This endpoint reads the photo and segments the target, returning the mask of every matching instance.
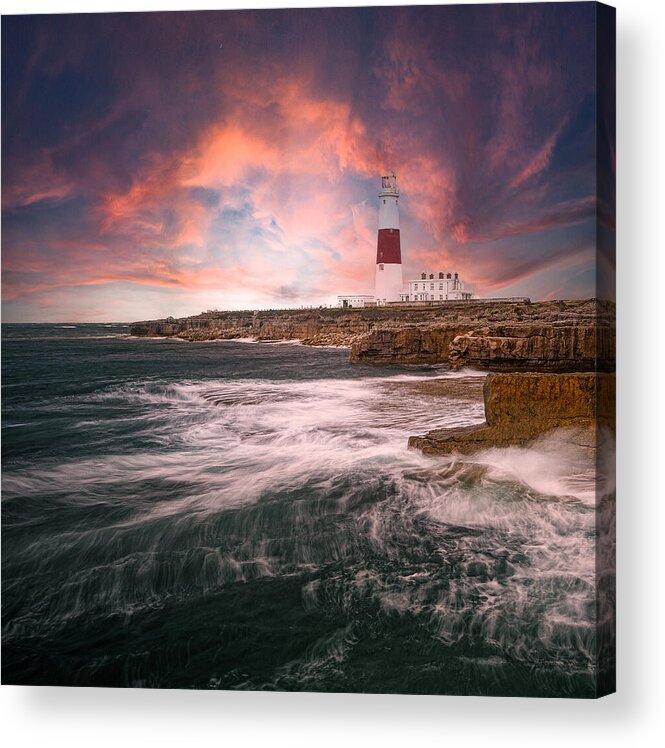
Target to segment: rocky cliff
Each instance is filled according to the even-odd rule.
[[[614,329],[593,324],[563,325],[551,324],[547,325],[522,323],[514,325],[486,327],[464,333],[454,338],[450,343],[448,359],[452,369],[468,366],[496,371],[532,371],[549,372],[612,370],[614,363]]]
[[[449,361],[451,343],[461,334],[468,332],[472,327],[470,323],[457,323],[453,325],[432,327],[428,326],[417,327],[413,326],[380,328],[353,341],[350,360],[354,363],[385,364],[437,364]]]
[[[612,374],[578,373],[564,374],[515,373],[511,374],[489,374],[483,387],[486,421],[484,425],[461,428],[433,430],[423,436],[410,436],[409,446],[420,449],[427,454],[469,453],[488,448],[524,444],[555,428],[570,427],[577,430],[577,438],[585,440],[588,446],[593,446],[598,427],[605,426],[614,430],[615,394],[615,378]]]
[[[324,308],[316,309],[221,312],[210,312],[195,316],[175,319],[171,318],[133,323],[130,327],[131,334],[137,336],[171,336],[192,341],[201,341],[219,339],[250,338],[257,340],[297,339],[308,345],[338,345],[349,346],[369,335],[375,330],[390,329],[424,329],[439,322],[457,316],[452,308],[405,308],[376,307],[353,309]]]
[[[614,359],[614,309],[612,305],[591,300],[582,302],[562,301],[507,305],[501,308],[475,306],[459,310],[454,319],[433,319],[426,325],[383,325],[355,341],[352,346],[351,360],[360,363],[397,363],[432,364],[447,362],[456,370],[465,366],[498,371],[549,371],[554,372],[612,370]]]
[[[131,325],[131,334],[138,336],[173,336],[192,341],[251,337],[257,340],[298,339],[309,345],[351,345],[351,362],[378,364],[435,364],[449,362],[453,368],[468,366],[504,371],[534,370],[545,371],[593,370],[597,368],[610,368],[614,357],[613,306],[592,300],[527,303],[502,303],[477,301],[428,307],[381,307],[358,309],[331,309],[212,312],[192,317],[138,322]]]
[[[176,319],[172,318],[134,323],[130,326],[130,333],[135,336],[171,336],[190,341],[202,341],[222,339],[251,338],[257,340],[280,340],[284,339],[299,340],[312,345],[349,345],[358,338],[369,333],[378,320],[363,315],[327,310],[292,310],[217,312]]]

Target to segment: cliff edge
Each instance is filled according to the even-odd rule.
[[[597,429],[604,427],[614,430],[615,395],[615,378],[613,374],[584,372],[565,374],[533,373],[489,374],[483,384],[486,424],[462,428],[433,430],[422,436],[409,437],[409,445],[431,455],[455,453],[467,454],[489,448],[525,444],[555,428],[570,427],[577,429],[578,438],[585,442],[585,446],[595,446]]]
[[[449,363],[453,369],[468,366],[499,371],[587,371],[611,369],[614,359],[614,305],[592,299],[581,301],[555,301],[531,303],[492,302],[479,300],[426,307],[373,307],[354,309],[322,308],[318,309],[215,312],[177,319],[170,318],[132,323],[130,333],[135,336],[171,336],[190,341],[249,338],[261,341],[282,339],[299,340],[308,345],[351,346],[350,362],[370,364],[434,364]]]

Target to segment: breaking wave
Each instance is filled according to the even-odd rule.
[[[261,378],[164,381],[154,377],[108,385],[87,394],[56,396],[41,405],[41,421],[31,429],[46,429],[53,418],[69,418],[67,434],[84,435],[87,446],[56,457],[47,450],[4,466],[4,640],[10,669],[26,679],[100,684],[453,693],[529,693],[545,695],[585,695],[592,690],[595,656],[594,559],[596,491],[593,459],[557,436],[531,447],[489,450],[472,458],[431,458],[405,448],[407,437],[430,429],[482,423],[484,415],[477,388],[447,397],[432,389],[442,379],[472,380],[478,372],[413,371],[357,378],[272,379],[267,373]],[[21,651],[42,656],[56,645],[60,654],[39,667]],[[70,669],[72,654],[85,645],[90,653],[83,667]]]

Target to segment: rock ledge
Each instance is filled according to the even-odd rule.
[[[483,388],[486,424],[461,428],[433,430],[422,436],[410,436],[409,446],[420,449],[427,454],[471,453],[483,449],[525,444],[555,428],[576,427],[588,430],[592,441],[596,430],[602,426],[614,427],[615,378],[612,374],[583,373],[563,374],[531,373],[491,374],[486,378]]]

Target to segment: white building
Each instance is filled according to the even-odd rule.
[[[339,307],[348,308],[356,308],[370,306],[376,306],[376,301],[373,295],[351,294],[347,295],[339,295],[337,298]]]
[[[464,283],[459,277],[458,273],[443,272],[431,273],[422,272],[418,279],[408,281],[408,289],[401,294],[400,301],[405,302],[426,302],[465,301],[472,298],[471,292],[464,290]]]
[[[392,170],[381,178],[382,182],[379,194],[379,213],[374,295],[362,294],[338,295],[337,306],[345,308],[352,308],[390,304],[427,302],[464,301],[472,298],[471,292],[465,291],[463,282],[456,273],[422,273],[420,278],[408,281],[408,288],[404,287],[402,267],[397,178]]]

